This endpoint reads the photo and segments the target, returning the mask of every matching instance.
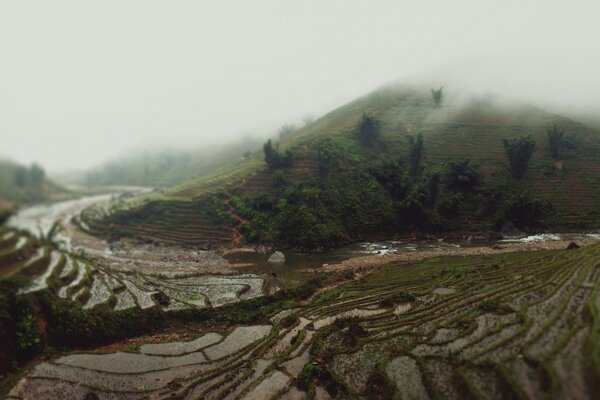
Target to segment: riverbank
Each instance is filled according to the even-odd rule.
[[[438,257],[467,256],[505,253],[523,251],[554,250],[566,249],[572,240],[553,240],[551,241],[523,242],[509,242],[486,247],[453,247],[437,248],[430,250],[425,250],[410,252],[397,252],[374,255],[370,255],[354,257],[335,264],[324,264],[321,268],[315,269],[305,269],[304,272],[326,272],[337,273],[351,271],[357,274],[362,275],[374,272],[377,269],[388,264],[395,263],[412,263]],[[583,247],[598,243],[600,239],[584,239],[577,241],[577,245]]]

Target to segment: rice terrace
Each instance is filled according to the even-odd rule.
[[[466,0],[303,2],[236,1],[160,2],[129,0],[116,3],[59,1],[2,2],[0,10],[0,399],[155,400],[376,400],[451,399],[588,400],[600,398],[600,105],[597,87],[600,54],[589,39],[600,35],[596,19],[600,6],[591,1],[498,3]]]

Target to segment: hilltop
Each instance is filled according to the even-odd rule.
[[[491,96],[460,96],[445,89],[441,103],[436,105],[429,87],[388,85],[337,109],[310,124],[272,142],[244,159],[214,172],[158,192],[90,209],[81,215],[86,228],[96,234],[118,238],[125,236],[150,241],[189,245],[209,243],[218,245],[237,244],[243,241],[291,246],[313,250],[332,247],[361,238],[401,235],[468,233],[493,235],[508,222],[525,231],[545,230],[558,231],[594,229],[600,220],[598,193],[600,186],[600,133],[574,120],[526,104],[504,102]],[[516,176],[507,159],[504,140],[527,138],[512,144],[535,142],[534,151],[521,176]],[[555,126],[569,137],[571,146],[563,146],[558,155],[551,153],[547,132]]]

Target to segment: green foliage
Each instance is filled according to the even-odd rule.
[[[576,141],[573,135],[566,135],[564,129],[560,129],[556,124],[552,128],[547,130],[548,142],[550,150],[551,156],[554,160],[558,160],[562,158],[563,154],[562,153],[563,148],[576,148]]]
[[[355,133],[360,143],[366,146],[372,146],[379,140],[380,132],[380,122],[373,116],[364,112],[355,130]]]
[[[340,164],[340,159],[342,155],[342,151],[335,141],[328,138],[318,141],[317,145],[318,147],[317,162],[320,176],[323,176],[338,171]]]
[[[504,219],[507,221],[511,221],[520,229],[528,231],[540,226],[542,220],[553,213],[553,206],[548,200],[544,200],[533,197],[529,192],[520,192],[512,197],[507,204],[509,204],[504,214]]]
[[[422,134],[420,132],[416,137],[416,138],[411,135],[408,136],[409,146],[409,152],[408,156],[409,160],[410,175],[413,177],[420,175],[422,169],[421,165],[423,156],[423,150],[424,146]]]
[[[296,381],[296,386],[301,389],[306,391],[316,381],[325,376],[325,371],[320,365],[316,365],[309,363],[304,366],[298,377]]]
[[[471,163],[469,159],[462,161],[453,161],[446,164],[446,172],[444,178],[446,185],[451,189],[455,191],[466,192],[475,190],[481,183],[482,179],[478,170],[478,166]]]
[[[521,179],[524,175],[528,168],[529,162],[535,150],[536,142],[529,136],[525,137],[520,137],[508,140],[503,138],[503,144],[510,166],[510,172],[512,177],[516,179]]]
[[[371,172],[377,180],[388,192],[394,199],[402,200],[406,197],[410,190],[411,182],[406,173],[406,169],[403,163],[399,161],[384,161],[372,168]]]
[[[265,157],[265,161],[270,169],[272,170],[291,167],[293,163],[293,154],[291,150],[287,150],[284,154],[280,153],[278,149],[278,144],[274,149],[270,138],[263,146]]]
[[[276,188],[279,188],[283,187],[287,184],[284,173],[283,172],[279,170],[280,171],[275,171],[272,177],[273,186]]]
[[[440,105],[443,98],[443,86],[436,90],[435,89],[431,89],[432,97],[434,101],[435,106],[437,107]]]

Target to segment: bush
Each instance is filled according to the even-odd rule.
[[[521,179],[527,170],[531,158],[535,150],[536,142],[529,136],[525,137],[520,137],[508,140],[503,138],[503,144],[509,163],[511,176],[516,179]]]

